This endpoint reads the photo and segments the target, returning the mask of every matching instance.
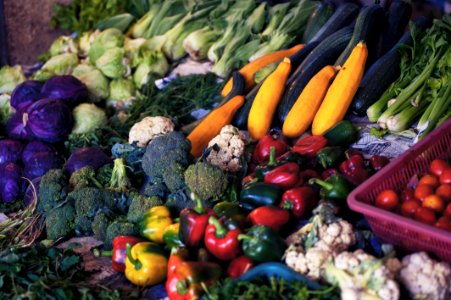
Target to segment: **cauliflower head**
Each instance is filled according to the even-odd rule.
[[[206,158],[207,162],[220,168],[225,171],[236,172],[242,168],[241,162],[241,158],[245,150],[245,138],[242,132],[237,128],[231,125],[226,125],[221,129],[220,133],[209,142],[208,147],[212,150]]]
[[[143,118],[140,122],[135,123],[130,130],[129,135],[129,144],[136,142],[138,147],[146,147],[148,143],[156,137],[162,135],[166,134],[173,131],[175,126],[173,122],[169,118],[160,116],[154,117],[147,117]]]
[[[418,252],[404,257],[402,261],[402,267],[399,274],[400,280],[408,291],[413,300],[443,300],[451,298],[451,269],[448,263],[442,262],[438,262],[430,258],[426,252]]]

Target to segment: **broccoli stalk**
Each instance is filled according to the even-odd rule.
[[[130,181],[127,175],[126,168],[123,158],[118,158],[114,160],[114,166],[111,177],[109,187],[115,190],[123,190],[129,188],[131,185]]]

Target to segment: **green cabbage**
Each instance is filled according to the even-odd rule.
[[[7,93],[11,93],[17,85],[21,83],[26,80],[21,66],[15,66],[13,67],[9,66],[5,66],[0,69],[0,94]]]
[[[78,49],[77,45],[73,39],[69,36],[61,36],[55,40],[50,47],[49,52],[50,56],[55,56],[64,53],[73,53],[78,54]]]
[[[125,51],[123,48],[116,48],[107,49],[104,54],[99,58],[95,62],[96,67],[106,76],[110,78],[115,79],[120,78],[126,75],[127,71],[127,66],[124,61]]]
[[[75,76],[86,85],[88,90],[90,99],[94,102],[97,102],[108,98],[109,94],[109,81],[99,70],[94,68],[92,71],[88,72],[78,75],[73,75]]]
[[[107,124],[107,117],[105,111],[94,104],[82,103],[75,107],[73,111],[74,122],[74,126],[72,132],[74,134],[80,134],[87,133],[91,132],[97,128],[103,126]]]
[[[50,58],[41,68],[41,73],[47,73],[52,75],[50,76],[57,75],[70,75],[74,69],[79,63],[79,60],[77,54],[71,53],[63,53]]]
[[[162,77],[166,74],[169,69],[169,65],[163,53],[161,52],[146,52],[146,55],[138,66],[133,76],[134,83],[137,88],[141,88],[141,86],[147,83],[149,78],[149,74],[155,74]]]
[[[89,50],[88,55],[91,62],[96,62],[108,49],[117,48],[123,47],[124,43],[124,36],[121,31],[115,28],[111,28],[104,31],[97,35],[91,44]]]
[[[117,106],[117,102],[121,102],[123,105],[128,106],[131,102],[131,101],[135,99],[135,87],[131,78],[126,79],[117,79],[110,82],[110,93],[108,101],[108,105]]]

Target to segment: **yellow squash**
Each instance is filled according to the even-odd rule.
[[[258,139],[264,136],[270,129],[274,114],[277,107],[284,92],[287,79],[291,71],[291,62],[289,58],[285,58],[277,67],[264,81],[255,98],[248,116],[248,131],[253,139]]]
[[[299,136],[307,130],[311,124],[322,102],[333,79],[338,69],[329,65],[320,70],[308,83],[301,93],[288,114],[283,124],[282,132],[284,136],[291,138]]]
[[[239,70],[239,73],[244,77],[245,83],[245,91],[249,91],[255,84],[254,79],[254,74],[262,68],[268,65],[276,62],[283,59],[284,57],[288,57],[292,55],[303,48],[305,44],[298,44],[289,49],[275,51],[256,59],[249,63]],[[226,84],[220,94],[224,97],[227,96],[230,92],[233,86],[233,81],[231,77]]]
[[[368,52],[366,46],[363,42],[359,42],[354,48],[346,61],[338,73],[335,79],[328,90],[326,95],[313,121],[312,128],[312,135],[320,135],[335,125],[343,119],[349,107],[358,88],[364,72]]]

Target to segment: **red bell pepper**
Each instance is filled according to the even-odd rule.
[[[282,199],[280,205],[283,209],[289,209],[296,218],[301,218],[310,213],[313,208],[317,205],[318,200],[317,194],[313,188],[306,186],[298,187],[288,190],[283,194]]]
[[[271,147],[275,147],[275,153],[276,157],[277,157],[283,154],[287,151],[288,147],[279,131],[271,130],[269,134],[261,138],[254,149],[252,157],[254,161],[258,163],[262,163],[268,161],[270,156],[270,151]]]
[[[254,264],[251,259],[244,255],[242,255],[232,260],[229,265],[227,271],[228,276],[232,278],[236,278],[249,271],[254,265]]]
[[[309,157],[315,157],[318,151],[325,147],[327,144],[327,139],[322,136],[309,136],[301,139],[296,142],[292,149],[292,151],[296,152],[302,155]]]
[[[332,168],[326,170],[321,173],[321,178],[324,180],[326,180],[329,176],[333,174],[337,174],[339,170]]]
[[[286,224],[288,223],[290,216],[288,211],[282,208],[275,206],[262,206],[253,210],[249,215],[249,219],[253,225],[264,225],[272,228],[273,230],[277,231]]]
[[[210,216],[215,216],[213,210],[204,207],[202,202],[200,198],[193,194],[191,196],[197,205],[192,209],[186,208],[180,212],[180,226],[179,235],[180,239],[186,246],[191,247],[198,247],[203,239],[208,222]]]
[[[240,247],[240,243],[238,239],[238,235],[241,234],[241,229],[236,229],[228,230],[214,217],[209,217],[209,224],[206,229],[205,235],[205,239],[204,239],[206,247],[209,251],[212,254],[219,259],[224,260],[230,260],[236,257],[239,253],[241,249]]]
[[[112,240],[113,249],[110,251],[100,251],[97,249],[94,250],[94,256],[112,257],[112,267],[115,271],[120,272],[125,272],[125,261],[127,256],[126,251],[126,245],[129,244],[132,246],[136,244],[145,240],[141,238],[133,236],[117,236]]]
[[[388,164],[390,161],[387,157],[379,155],[375,155],[370,158],[370,164],[374,171],[378,171]]]
[[[302,181],[303,182],[307,182],[309,179],[314,178],[318,178],[320,177],[319,173],[315,170],[311,169],[307,169],[300,172],[300,178]]]
[[[300,169],[298,164],[293,162],[289,162],[284,164],[273,169],[264,175],[264,183],[271,183],[276,185],[284,189],[288,189],[293,187],[299,182],[300,178]]]
[[[340,170],[346,179],[348,181],[352,184],[356,186],[360,184],[366,180],[369,176],[368,172],[365,168],[363,157],[361,154],[352,154],[348,159],[340,164]]]

